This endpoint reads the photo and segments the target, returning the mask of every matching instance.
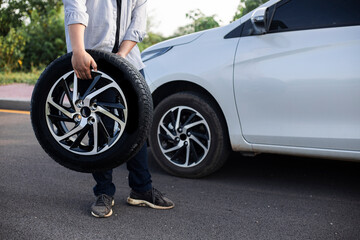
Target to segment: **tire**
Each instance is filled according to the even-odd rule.
[[[73,70],[71,62],[72,53],[65,55],[52,62],[43,72],[35,85],[31,101],[31,123],[37,139],[44,150],[58,163],[70,169],[81,172],[91,172],[107,170],[117,167],[131,158],[138,152],[145,142],[151,126],[153,114],[153,108],[151,94],[143,77],[133,66],[124,59],[116,55],[96,50],[87,50],[97,63],[98,71],[92,71],[93,80],[78,80]]]
[[[191,92],[183,92],[174,94],[162,100],[157,106],[154,111],[153,125],[149,136],[150,146],[154,156],[159,165],[166,171],[171,174],[176,176],[190,178],[198,178],[203,177],[212,173],[219,169],[226,161],[230,150],[224,118],[212,100],[203,95]]]

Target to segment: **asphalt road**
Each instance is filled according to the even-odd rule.
[[[90,174],[78,173],[60,166],[47,156],[37,142],[31,128],[29,115],[0,112],[0,239],[328,239],[360,239],[360,163],[355,163],[272,155],[261,155],[254,158],[244,158],[235,153],[220,171],[206,178],[195,180],[178,178],[170,176],[157,166],[150,153],[149,163],[153,178],[154,186],[161,190],[177,204],[173,210],[155,210],[147,208],[128,206],[125,201],[130,189],[127,184],[127,172],[124,165],[114,170],[114,181],[118,190],[115,197],[114,215],[107,219],[96,219],[90,215],[89,208],[93,200],[92,189],[94,182]]]

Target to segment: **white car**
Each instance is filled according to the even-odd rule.
[[[263,5],[229,25],[165,41],[148,48],[141,54],[146,65],[145,72],[146,79],[152,93],[155,108],[153,125],[149,138],[150,146],[157,161],[167,172],[177,176],[196,178],[210,174],[222,166],[231,150],[253,155],[260,153],[274,153],[344,160],[360,161],[360,1],[356,0],[343,1],[339,0],[316,1],[310,0],[271,0]]]

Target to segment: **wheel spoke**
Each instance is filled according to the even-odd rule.
[[[120,103],[116,103],[102,102],[97,102],[98,107],[99,106],[112,108],[121,109],[125,109],[125,106]]]
[[[193,154],[195,161],[199,161],[197,160],[199,159],[197,153],[195,149],[195,147],[192,140],[191,142],[190,140],[190,145],[191,153]]]
[[[91,91],[94,87],[101,77],[101,75],[97,75],[96,78],[95,76],[92,82],[84,94],[82,98],[83,101],[84,99]]]
[[[171,160],[177,159],[176,158],[181,152],[185,146],[183,144],[183,146],[179,148],[175,154],[171,157]]]
[[[72,118],[69,118],[65,116],[59,115],[48,115],[48,116],[52,122],[74,122]]]
[[[199,121],[189,124],[183,127],[185,128],[182,129],[187,130],[191,128],[200,124],[205,124],[207,123],[203,120],[199,120]]]
[[[109,144],[111,138],[110,135],[107,130],[102,120],[101,119],[100,117],[99,120],[98,125],[99,133],[103,134],[103,135],[107,140],[107,144]]]
[[[200,142],[202,141],[200,141],[193,135],[192,134],[189,138],[195,142],[202,148],[203,148],[205,152],[206,151],[209,149],[207,147],[203,145],[204,144]]]
[[[190,165],[189,164],[190,152],[190,145],[185,146],[186,148],[186,160],[184,164],[186,166]]]
[[[196,115],[196,113],[192,113],[185,122],[186,123],[182,124],[181,128],[182,128],[188,124]]]
[[[90,125],[87,125],[83,128],[82,128],[78,135],[76,139],[69,148],[74,149],[80,146],[81,142],[85,136],[88,132],[90,128]]]
[[[170,141],[175,142],[174,139],[171,138],[168,134],[160,133],[159,134],[159,135],[166,139]]]
[[[171,123],[175,131],[176,127],[175,124],[176,126],[176,121],[174,113],[175,109],[174,111],[171,111],[170,114],[171,119]]]
[[[93,126],[94,138],[94,144],[92,152],[96,153],[98,152],[99,138],[99,133],[98,124],[96,123],[91,126]]]
[[[65,91],[65,93],[67,97],[69,102],[71,105],[72,109],[75,109],[72,99],[72,94],[68,85],[64,78],[60,81],[60,85]]]
[[[112,87],[115,87],[116,86],[115,83],[110,83],[99,89],[98,89],[90,94],[86,96],[85,95],[84,102],[86,105],[90,105],[89,104],[91,100],[91,99],[107,90],[108,89]]]
[[[103,108],[99,106],[98,105],[97,112],[99,112],[112,119],[115,121],[120,124],[121,129],[124,129],[125,127],[125,122],[118,118],[117,116]]]
[[[173,133],[171,133],[169,129],[166,128],[163,124],[164,123],[160,123],[160,127],[166,131],[164,132],[168,133],[166,134],[170,136],[169,137],[173,140],[175,140],[175,135],[174,137]]]
[[[76,101],[77,101],[78,93],[78,79],[74,71],[73,89],[72,100],[73,105],[75,105]]]
[[[79,124],[79,125],[74,128],[62,136],[59,136],[57,137],[58,141],[61,141],[66,139],[80,132],[80,131],[87,125],[83,126]]]
[[[175,151],[183,147],[184,146],[177,145],[177,146],[164,150],[163,149],[163,153],[167,153]]]
[[[190,131],[190,133],[198,138],[201,138],[208,141],[209,139],[208,135],[192,131]]]
[[[71,118],[73,118],[73,114],[68,111],[64,108],[53,101],[51,97],[50,99],[49,97],[48,102],[50,104],[57,109],[62,113],[69,118],[73,119]]]
[[[179,107],[178,110],[176,121],[175,125],[175,129],[178,129],[180,126],[180,120],[182,108]]]

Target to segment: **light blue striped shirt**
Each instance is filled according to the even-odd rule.
[[[65,27],[67,47],[68,52],[72,52],[71,44],[68,32],[68,25],[80,23],[85,26],[84,44],[86,49],[97,49],[111,52],[115,44],[117,15],[117,0],[63,0],[65,13]],[[137,42],[141,42],[146,34],[146,10],[147,0],[122,0],[121,9],[119,44],[124,40],[129,40]],[[143,64],[138,46],[136,45],[125,58],[138,69],[144,68],[144,64]]]

